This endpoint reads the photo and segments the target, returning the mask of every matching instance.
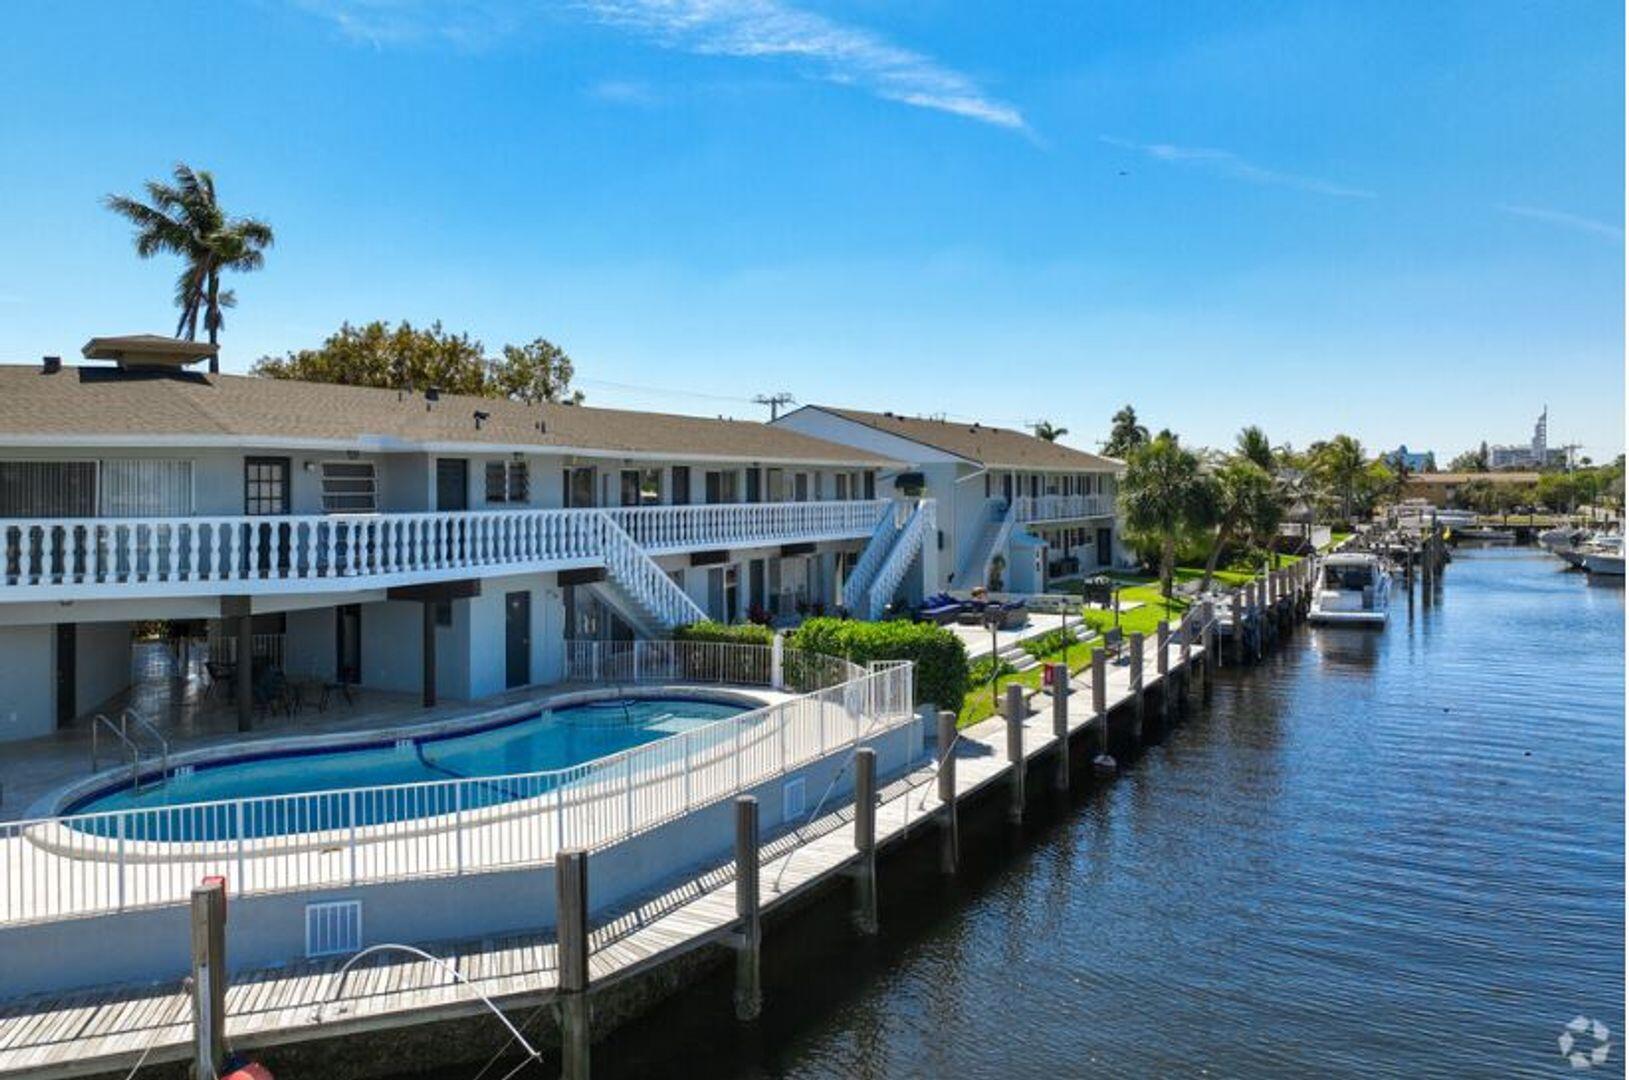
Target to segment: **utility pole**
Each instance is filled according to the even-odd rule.
[[[795,403],[795,399],[790,393],[780,392],[770,395],[759,394],[753,398],[754,403],[768,406],[771,411],[771,423],[777,419],[781,407]]]

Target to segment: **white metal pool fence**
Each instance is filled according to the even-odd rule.
[[[0,824],[0,925],[47,921],[182,903],[205,875],[224,875],[234,896],[279,893],[538,866],[565,848],[599,850],[871,737],[914,723],[912,666],[903,662],[878,663],[869,669],[825,656],[806,665],[809,679],[835,678],[829,685],[596,760],[553,770],[93,813]],[[766,685],[777,657],[766,647],[685,643],[645,643],[591,659],[606,669],[628,664],[623,681],[706,681]],[[434,745],[403,740],[394,751],[434,761]],[[796,666],[806,657],[784,649],[778,662]]]

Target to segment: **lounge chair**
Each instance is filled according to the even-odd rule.
[[[930,621],[941,626],[955,621],[964,609],[964,603],[944,593],[940,593],[926,599],[918,611],[918,618],[922,621]]]

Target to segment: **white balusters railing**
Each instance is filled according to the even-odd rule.
[[[900,516],[906,508],[900,504],[890,504],[889,511],[879,516],[871,538],[844,584],[842,596],[843,606],[851,612],[858,610],[863,602],[877,571],[891,549],[902,527]]]
[[[915,510],[905,524],[883,563],[879,569],[868,593],[866,617],[873,620],[880,617],[903,579],[906,572],[925,541],[925,537],[936,528],[935,500],[925,499],[919,502]]]
[[[269,582],[370,578],[401,580],[456,576],[459,572],[494,567],[534,569],[593,565],[603,560],[607,519],[639,548],[657,552],[868,537],[890,502],[878,501],[595,509],[557,509],[317,515],[144,518],[0,519],[0,599],[70,599],[121,595],[214,592],[224,586],[243,592],[270,591]]]
[[[657,629],[666,630],[706,618],[706,614],[630,536],[620,528],[610,514],[601,517],[604,540],[603,553],[607,576],[619,586],[627,596],[644,608],[658,624]]]
[[[1022,523],[1100,516],[1112,513],[1112,501],[1105,495],[1047,495],[1035,497],[1024,496],[1014,499],[1013,511],[1015,520]]]

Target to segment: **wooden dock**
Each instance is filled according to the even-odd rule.
[[[508,1011],[529,1011],[556,999],[556,947],[551,931],[510,937],[420,945],[452,966],[470,985],[463,986],[436,963],[382,956],[356,966],[340,988],[336,979],[341,959],[305,962],[235,975],[226,996],[226,1043],[242,1052],[478,1015],[486,1009],[469,989],[473,987]],[[145,987],[108,988],[63,996],[15,1000],[0,1010],[0,1078],[41,1080],[130,1071],[135,1065],[190,1061],[194,1034],[191,997],[178,981]],[[706,948],[730,941],[738,925],[734,864],[727,860],[618,910],[597,913],[588,939],[591,989],[598,990]],[[1171,693],[1184,711],[1197,673],[1211,669],[1226,650],[1215,650],[1209,660],[1201,639],[1184,646],[1174,634],[1163,644],[1147,639],[1140,663],[1126,657],[1106,667],[1102,715],[1093,708],[1097,693],[1079,676],[1071,682],[1066,724],[1068,741],[1091,729],[1106,743],[1112,714],[1135,713],[1141,738],[1141,695]],[[810,890],[842,880],[857,858],[853,804],[847,804],[794,831],[771,837],[760,847],[759,903],[766,914]],[[954,744],[956,803],[1004,781],[1012,782],[1014,748],[1025,765],[1059,752],[1049,692],[1030,701],[1013,737],[1006,717],[991,718],[961,732]],[[874,823],[877,848],[885,850],[926,829],[938,829],[945,816],[933,766],[928,764],[880,788]],[[1274,615],[1287,625],[1304,599],[1303,574],[1276,595]]]

